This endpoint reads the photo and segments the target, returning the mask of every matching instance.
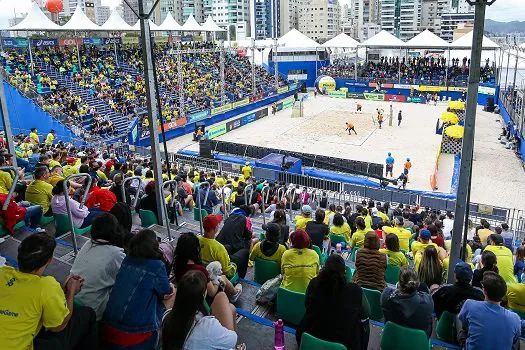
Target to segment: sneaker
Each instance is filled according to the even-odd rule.
[[[233,296],[229,297],[229,301],[232,303],[235,303],[239,298],[242,293],[242,286],[241,284],[237,284],[235,287],[235,288],[237,291]]]
[[[41,233],[39,234],[46,233],[46,230],[42,228],[38,227],[34,229],[35,234],[36,233]]]

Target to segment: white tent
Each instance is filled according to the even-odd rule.
[[[473,31],[469,32],[469,33],[465,34],[450,44],[452,48],[466,48],[470,49],[472,47],[473,35]],[[499,48],[499,45],[490,39],[485,36],[483,36],[482,47],[484,49],[491,49],[493,50]]]
[[[284,48],[305,48],[314,49],[322,46],[296,29],[292,29],[287,33],[280,38],[279,38],[277,42],[279,46],[284,46]],[[278,51],[282,51],[282,48],[279,48]]]
[[[406,47],[406,43],[384,30],[383,30],[371,38],[368,39],[359,45],[360,47],[377,48],[393,48]]]
[[[116,10],[113,10],[108,19],[101,27],[100,25],[100,30],[111,31],[133,31],[133,28],[122,19]]]
[[[198,24],[198,23],[195,19],[191,13],[190,15],[182,27],[184,31],[197,32],[199,32],[203,30],[202,26]]]
[[[149,21],[150,31],[160,31],[158,24],[157,26],[151,19],[147,21]],[[140,31],[140,21],[139,19],[133,27],[132,27],[134,31]]]
[[[33,1],[32,7],[28,15],[19,23],[9,28],[8,30],[15,31],[26,30],[30,31],[53,30],[61,30],[60,26],[53,22],[45,15],[37,4]]]
[[[346,34],[344,33],[340,33],[340,34],[321,45],[324,47],[333,48],[356,48],[359,44],[359,42],[354,39]]]
[[[80,2],[78,2],[74,13],[68,22],[62,26],[63,31],[64,30],[87,31],[98,31],[101,27],[92,22],[86,15],[83,11],[80,5]]]
[[[159,30],[166,31],[180,31],[182,30],[182,26],[176,22],[171,13],[169,11],[166,17],[163,22],[159,25],[157,29]]]
[[[226,31],[226,30],[218,26],[213,20],[211,16],[212,15],[209,15],[206,20],[204,24],[202,26],[202,30],[204,31],[215,32],[219,32]]]
[[[407,43],[406,41],[406,46],[410,48],[431,49],[444,49],[449,48],[450,44],[433,33],[428,30],[426,30],[411,39]]]

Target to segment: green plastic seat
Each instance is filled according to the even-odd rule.
[[[199,222],[201,219],[201,217],[199,215],[199,209],[195,207],[194,209],[193,207],[193,216],[195,221]],[[203,220],[208,214],[206,210],[205,209],[201,209],[201,214]]]
[[[54,214],[55,223],[56,231],[56,236],[61,236],[69,232],[71,232],[71,224],[67,215],[63,214]],[[78,235],[83,235],[91,231],[91,225],[84,228],[80,228],[76,227],[74,229],[74,233]]]
[[[454,321],[456,316],[457,315],[447,311],[444,311],[441,315],[436,326],[436,333],[439,339],[452,344],[456,343],[456,331]]]
[[[298,325],[302,319],[305,313],[305,294],[285,289],[286,288],[279,287],[277,294],[276,309],[276,317],[280,319],[289,324]]]
[[[228,280],[235,286],[239,280],[239,276],[237,272],[234,272],[236,273],[232,276],[233,277]]]
[[[368,289],[363,287],[363,291],[367,299],[370,306],[371,315],[370,313],[370,319],[380,322],[382,322],[384,318],[383,312],[381,306],[381,292],[377,290]]]
[[[330,234],[329,236],[331,244],[330,242],[330,244],[335,247],[337,243],[343,243],[346,247],[346,241],[344,237],[345,236],[334,234]]]
[[[361,248],[357,248],[357,247],[353,249],[352,252],[351,257],[351,261],[356,262],[357,251]]]
[[[152,211],[139,209],[139,216],[141,220],[141,226],[144,227],[149,227],[149,226],[158,224],[158,221],[156,216],[154,212]]]
[[[25,227],[25,222],[23,219],[16,224],[15,225],[13,228],[14,231],[18,230],[24,227]],[[8,232],[3,225],[4,224],[0,224],[0,237],[4,236],[8,234]]]
[[[320,261],[320,266],[323,266],[327,258],[327,256],[326,254],[322,254],[321,249],[316,245],[312,245],[312,249],[318,254]]]
[[[54,216],[48,217],[42,215],[39,224],[40,226],[44,226],[50,223],[55,220]]]
[[[349,267],[350,266],[345,265],[346,276],[348,281],[351,282],[352,280],[353,275],[354,271],[355,270]]]
[[[260,258],[256,258],[254,265],[254,279],[256,283],[263,284],[268,280],[273,278],[280,274],[281,270],[279,264],[275,261],[267,260]]]
[[[431,349],[431,342],[424,331],[405,327],[396,324],[392,322],[387,322],[382,332],[380,348],[383,350],[404,350],[408,349],[413,350],[427,350]]]
[[[390,284],[396,284],[399,280],[400,267],[395,265],[392,265],[388,264],[386,269],[385,272],[385,281]]]
[[[343,344],[322,340],[311,335],[305,332],[301,335],[301,344],[299,350],[346,350],[346,348]]]

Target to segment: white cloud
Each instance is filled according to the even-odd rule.
[[[506,22],[509,21],[525,21],[525,2],[522,0],[496,0],[492,5],[488,7],[486,13],[486,17],[493,20]]]

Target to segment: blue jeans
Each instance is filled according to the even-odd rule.
[[[39,205],[31,205],[33,206],[26,207],[27,212],[24,218],[25,224],[31,228],[35,228],[38,227],[41,218],[43,213],[42,212],[42,207]]]
[[[18,157],[16,157],[17,162],[17,166],[22,168],[26,171],[30,171],[33,170],[34,166],[32,167],[30,167],[30,165],[29,161],[26,160]]]
[[[84,219],[82,226],[79,228],[84,228],[89,226],[91,225],[94,218],[103,213],[103,211],[97,208],[91,208],[90,207],[88,216],[85,218]]]

